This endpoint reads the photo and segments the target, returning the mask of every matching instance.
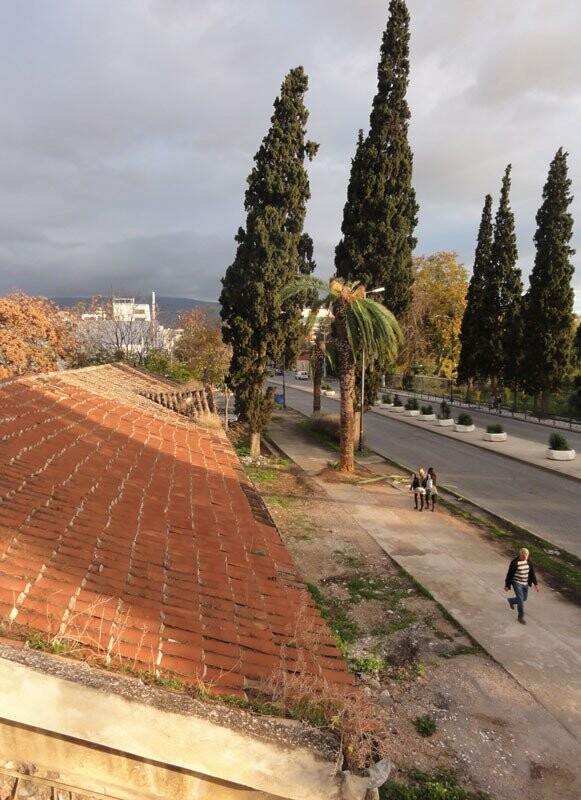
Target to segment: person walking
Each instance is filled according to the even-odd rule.
[[[436,499],[438,494],[437,487],[437,477],[434,468],[430,467],[428,470],[425,483],[426,498],[425,503],[426,510],[429,510],[430,498],[432,502],[432,512],[434,511]]]
[[[528,596],[528,589],[534,585],[536,591],[539,591],[535,570],[533,565],[529,558],[529,552],[527,548],[521,548],[517,557],[510,562],[505,581],[505,591],[514,590],[515,596],[507,598],[508,604],[512,610],[516,605],[518,613],[517,619],[520,624],[526,624],[524,606]]]
[[[409,489],[414,492],[414,506],[416,510],[423,511],[424,505],[425,492],[424,483],[426,476],[425,470],[420,467],[417,471],[413,473]]]

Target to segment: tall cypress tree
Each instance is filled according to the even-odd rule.
[[[472,275],[470,280],[467,294],[466,305],[461,325],[460,334],[461,349],[458,367],[458,383],[466,382],[470,386],[473,381],[481,376],[481,366],[483,355],[489,344],[489,332],[483,327],[481,318],[485,277],[489,268],[492,251],[493,232],[492,217],[492,195],[486,194],[477,240]]]
[[[411,304],[413,279],[412,254],[416,244],[414,234],[419,209],[412,183],[413,156],[408,139],[410,112],[406,97],[409,80],[409,30],[410,18],[405,0],[390,0],[388,21],[383,36],[378,67],[378,83],[370,117],[370,128],[367,136],[360,130],[352,165],[342,225],[342,236],[335,253],[336,275],[347,281],[359,281],[368,289],[384,287],[383,297],[375,296],[399,319]],[[370,404],[377,394],[380,374],[388,365],[379,363],[367,365],[365,405]],[[357,388],[361,384],[357,375]]]
[[[573,228],[573,219],[568,208],[573,199],[570,193],[571,181],[568,177],[567,154],[560,147],[551,163],[543,192],[543,202],[536,215],[537,229],[534,238],[536,249],[535,261],[530,276],[530,286],[527,296],[525,335],[525,372],[527,389],[533,393],[542,392],[542,412],[547,413],[548,393],[558,388],[569,365],[574,296],[571,282],[574,270],[571,259],[575,252],[569,245]]]
[[[264,394],[264,381],[271,361],[279,362],[290,336],[288,332],[298,325],[299,313],[295,306],[287,308],[283,317],[279,295],[282,287],[296,276],[299,268],[299,250],[310,187],[303,161],[314,157],[319,146],[305,139],[308,113],[304,104],[304,95],[308,87],[308,79],[301,66],[289,71],[282,85],[280,95],[275,101],[270,127],[254,159],[255,165],[249,177],[245,196],[246,226],[239,229],[235,238],[238,243],[235,257],[222,280],[223,288],[220,298],[224,341],[232,345],[233,353],[228,382],[235,394],[238,413],[249,424],[252,455],[258,455],[261,431],[268,420],[272,407],[271,393]]]
[[[412,183],[412,154],[408,139],[410,112],[406,97],[409,80],[409,13],[404,0],[390,0],[389,17],[383,37],[378,68],[378,85],[370,118],[370,129],[366,138],[360,130],[352,166],[342,226],[342,238],[336,249],[335,264],[337,275],[346,280],[358,280],[368,288],[385,287],[382,302],[399,318],[410,305],[413,280],[412,253],[416,243],[413,233],[417,222],[418,206]]]
[[[499,378],[504,374],[505,356],[505,347],[507,343],[507,327],[510,323],[514,304],[520,300],[522,282],[516,264],[518,257],[514,219],[509,200],[511,182],[510,179],[511,165],[508,165],[503,177],[499,205],[495,218],[491,256],[484,274],[481,314],[481,323],[488,337],[488,347],[480,353],[480,372],[483,379],[491,379],[495,389]]]

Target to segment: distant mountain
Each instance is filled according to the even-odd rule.
[[[175,327],[177,324],[178,314],[183,311],[188,312],[194,309],[201,309],[211,318],[219,319],[220,304],[218,302],[204,301],[188,298],[156,296],[156,302],[158,309],[158,315],[160,323],[168,327]],[[81,302],[85,302],[91,299],[90,297],[52,297],[51,300],[62,310],[74,307]],[[151,297],[135,297],[137,302],[151,302]]]

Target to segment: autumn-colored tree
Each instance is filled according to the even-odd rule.
[[[460,344],[459,335],[461,322],[465,306],[468,283],[467,270],[463,265],[458,263],[458,255],[454,252],[439,252],[432,255],[414,258],[413,263],[414,278],[412,303],[401,324],[405,342],[401,348],[399,362],[405,372],[410,372],[414,366],[423,365],[430,372],[451,378],[457,364]]]
[[[206,385],[211,384],[223,387],[225,377],[228,371],[232,355],[232,347],[223,342],[221,326],[219,320],[211,321],[205,312],[199,309],[194,309],[179,315],[179,326],[183,331],[174,348],[174,356],[187,364],[194,376]]]
[[[73,342],[69,327],[59,315],[57,307],[45,298],[28,296],[17,291],[0,298],[0,379],[28,373],[46,372],[56,369],[60,361],[69,357],[73,347]]]

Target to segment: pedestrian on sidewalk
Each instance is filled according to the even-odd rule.
[[[507,598],[508,604],[512,610],[516,605],[518,612],[518,622],[526,625],[524,606],[528,596],[528,589],[534,585],[536,591],[539,591],[537,580],[533,564],[529,558],[529,552],[527,548],[521,548],[517,557],[510,562],[507,574],[505,580],[505,591],[509,592],[512,586],[516,596]]]
[[[425,484],[426,495],[425,506],[427,511],[429,508],[431,498],[432,503],[432,512],[434,511],[436,499],[438,494],[437,489],[437,477],[434,468],[430,467],[427,474]]]
[[[421,466],[417,471],[413,473],[409,489],[414,492],[414,506],[416,510],[423,511],[424,505],[424,500],[426,492],[424,485],[426,474],[424,469]]]

